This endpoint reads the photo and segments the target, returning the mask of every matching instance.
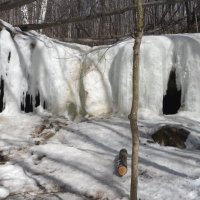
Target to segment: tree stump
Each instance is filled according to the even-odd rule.
[[[118,175],[122,177],[123,176],[127,173],[127,150],[125,149],[121,149],[119,153],[119,157],[117,169]]]

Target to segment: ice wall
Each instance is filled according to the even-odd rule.
[[[58,42],[53,42],[44,36],[33,34],[24,35],[22,34],[15,34],[13,38],[7,30],[3,29],[0,33],[0,75],[4,81],[4,99],[3,99],[5,106],[4,112],[12,113],[21,112],[22,105],[25,107],[32,105],[34,112],[42,112],[44,103],[48,112],[56,114],[68,114],[67,110],[71,109],[67,107],[76,107],[71,111],[79,113],[80,103],[79,95],[80,75],[82,59],[88,47],[82,47],[77,45],[61,44]],[[40,106],[36,107],[36,102],[39,93]],[[27,94],[31,96],[31,99],[27,100]]]
[[[87,46],[63,43],[48,38],[33,32],[24,34],[20,33],[11,34],[5,28],[0,31],[0,75],[4,81],[4,94],[3,98],[4,106],[4,112],[13,113],[22,112],[23,108],[32,106],[33,112],[39,113],[44,112],[44,106],[47,113],[69,116],[73,120],[76,116],[91,115],[96,116],[106,114],[128,114],[130,110],[132,95],[132,74],[133,46],[134,40],[130,39],[114,45],[95,47],[91,48]],[[162,115],[163,100],[163,96],[166,92],[169,75],[172,69],[176,71],[177,83],[177,87],[182,90],[181,97],[181,106],[180,111],[191,112],[200,114],[200,34],[186,34],[182,35],[150,36],[143,37],[141,48],[140,79],[140,101],[139,106],[140,112],[147,111],[156,115]]]

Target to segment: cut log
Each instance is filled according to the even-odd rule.
[[[117,171],[119,176],[124,176],[127,172],[127,150],[125,149],[121,149],[119,153],[119,158],[118,162]]]

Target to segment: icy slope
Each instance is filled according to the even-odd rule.
[[[45,108],[47,112],[55,114],[68,116],[73,120],[76,116],[91,115],[96,116],[104,114],[108,115],[114,113],[123,114],[127,115],[130,109],[132,94],[132,49],[134,40],[132,39],[110,46],[95,47],[91,48],[83,45],[71,44],[62,43],[32,32],[24,34],[20,33],[11,34],[4,28],[0,33],[0,74],[2,78],[1,85],[1,94],[0,98],[1,108],[4,112],[13,113],[21,112],[21,110],[28,112],[32,111],[40,113]],[[143,38],[141,49],[140,80],[140,109],[141,113],[148,111],[157,115],[162,115],[163,103],[163,97],[166,93],[170,71],[172,70],[176,72],[176,83],[179,90],[181,90],[181,105],[179,111],[184,111],[184,113],[192,113],[199,117],[200,113],[200,38],[200,34],[186,34],[184,35],[148,36]]]

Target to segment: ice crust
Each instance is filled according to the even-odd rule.
[[[33,32],[24,34],[20,33],[12,35],[4,28],[0,33],[0,75],[4,81],[4,100],[5,108],[3,112],[10,113],[17,113],[21,112],[21,105],[26,103],[25,99],[26,93],[32,95],[33,107],[33,111],[39,113],[43,112],[43,104],[46,103],[46,111],[52,114],[68,116],[73,119],[79,116],[90,115],[94,116],[114,114],[126,115],[130,112],[132,96],[132,73],[133,49],[134,39],[129,39],[114,45],[95,47],[91,47],[75,44],[63,43]],[[177,87],[182,90],[181,99],[181,106],[179,112],[200,114],[200,34],[180,34],[178,35],[148,36],[143,37],[141,48],[140,75],[139,73],[140,87],[140,94],[139,109],[140,113],[148,111],[156,115],[162,115],[163,97],[166,93],[169,76],[171,70],[175,70]],[[40,106],[35,108],[36,101],[35,98],[39,91],[40,97]]]

